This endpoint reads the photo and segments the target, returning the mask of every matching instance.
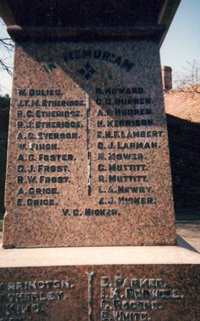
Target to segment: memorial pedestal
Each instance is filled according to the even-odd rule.
[[[1,290],[0,301],[0,320],[4,321],[19,320],[26,321],[30,320],[57,321],[71,320],[104,321],[161,321],[196,321],[200,319],[200,313],[198,301],[200,294],[200,255],[193,249],[178,244],[177,246],[139,247],[112,247],[66,248],[20,249],[0,250],[0,286]]]
[[[0,250],[0,321],[196,321],[200,321],[199,298],[200,256],[194,250],[175,245],[175,223],[172,196],[167,133],[163,101],[159,49],[180,1],[176,0],[136,0],[118,1],[87,0],[59,1],[37,1],[30,5],[29,1],[0,0],[0,10],[11,36],[16,40],[13,91],[10,118],[4,226],[3,235],[3,247],[12,249]]]

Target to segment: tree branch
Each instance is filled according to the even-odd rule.
[[[2,59],[0,59],[0,68],[4,70],[10,75],[12,75],[12,67],[7,65],[7,64],[4,63]]]
[[[14,44],[12,40],[10,39],[12,38],[0,38],[0,46],[2,46],[7,50],[11,52],[12,52],[14,48]]]
[[[187,92],[195,94],[195,93],[200,94],[200,64],[195,60],[192,61],[194,62],[187,62],[187,65],[189,66],[182,68],[186,71],[179,74],[177,74],[177,79],[175,82],[177,86],[177,88],[181,91]]]

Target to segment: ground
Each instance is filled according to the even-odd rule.
[[[200,222],[192,223],[187,223],[179,222],[181,223],[177,223],[177,234],[183,238],[192,246],[200,252]]]

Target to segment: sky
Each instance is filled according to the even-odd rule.
[[[5,71],[3,71],[0,67],[0,95],[4,95],[8,93],[10,95],[11,95],[12,79],[12,77]],[[13,64],[13,54],[8,53],[6,49],[5,51],[1,45],[0,47],[0,59],[10,66],[14,65]],[[6,31],[6,27],[3,23],[2,19],[0,17],[0,39],[3,38],[9,37],[9,36]]]
[[[171,67],[173,71],[173,76],[175,80],[177,74],[184,71],[184,67],[188,68],[187,62],[191,63],[195,60],[196,62],[200,64],[200,0],[182,0],[179,6],[173,21],[168,32],[164,41],[161,48],[161,61],[162,65],[166,65]]]
[[[196,62],[200,64],[200,0],[182,0],[177,11],[173,21],[168,32],[164,41],[161,48],[161,61],[162,65],[171,66],[173,71],[173,79],[176,79],[177,75],[184,71],[184,67],[188,66],[187,62],[191,63],[195,60]],[[7,93],[11,96],[12,78],[7,73],[0,70],[0,95],[4,95]],[[0,36],[6,35],[6,27],[0,24]],[[4,59],[7,58],[9,63],[12,63],[13,57],[6,57],[4,52],[0,51],[0,57],[4,56]]]

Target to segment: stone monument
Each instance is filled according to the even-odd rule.
[[[167,133],[163,101],[159,49],[180,1],[112,1],[37,1],[33,4],[23,0],[19,1],[0,1],[1,13],[11,36],[16,41],[12,100],[10,118],[4,226],[3,233],[3,247],[0,259],[0,321],[56,320],[121,321],[196,321],[200,319],[200,313],[196,303],[199,298],[198,284],[200,259],[198,254],[175,245],[176,239],[170,173]]]
[[[7,174],[3,246],[6,248],[17,247],[140,245],[175,245],[175,230],[171,188],[167,133],[163,102],[159,53],[159,45],[166,26],[162,20],[165,16],[161,3],[156,6],[153,0],[151,4],[127,1],[127,6],[111,1],[109,6],[97,1],[92,5],[85,1],[67,6],[65,2],[52,5],[39,3],[35,8],[24,6],[21,10],[11,6],[17,25],[9,26],[9,32],[16,42],[13,89],[9,137]],[[76,18],[79,9],[84,12],[83,21]],[[46,13],[40,22],[38,12]],[[115,25],[109,20],[111,16],[115,16]],[[25,12],[29,8],[29,20]],[[161,21],[157,25],[158,13]]]

